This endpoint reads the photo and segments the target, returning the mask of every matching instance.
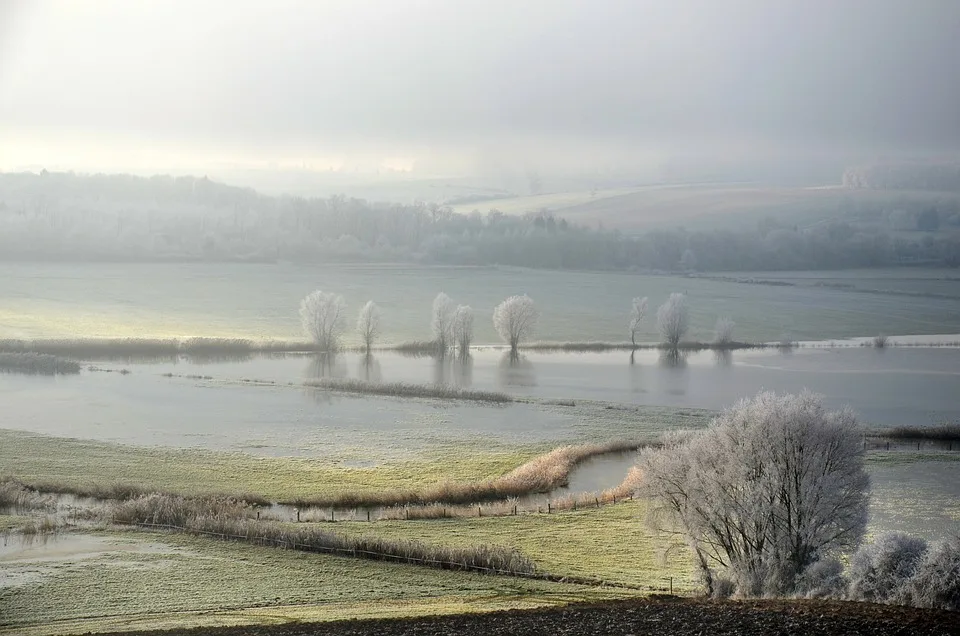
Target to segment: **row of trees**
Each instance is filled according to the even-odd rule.
[[[336,351],[346,324],[346,307],[343,296],[317,289],[303,299],[300,306],[301,323],[305,333],[321,351]],[[473,339],[474,313],[470,305],[457,305],[447,294],[440,292],[434,299],[431,309],[430,325],[435,352],[442,357],[452,350],[462,357],[467,356]],[[522,342],[534,334],[540,315],[533,300],[526,295],[515,295],[506,299],[494,308],[492,319],[496,332],[510,348],[511,354],[516,355]],[[664,345],[676,349],[689,329],[689,313],[685,294],[673,293],[657,310],[657,323]],[[375,302],[369,300],[360,310],[356,324],[356,330],[366,352],[370,352],[381,335],[381,310]],[[632,300],[629,321],[629,334],[633,347],[639,346],[636,340],[646,314],[648,299],[639,297]],[[735,322],[721,316],[716,323],[714,344],[720,346],[731,344]]]
[[[862,546],[850,559],[846,574],[840,558],[860,545],[866,530],[869,502],[869,479],[864,467],[864,449],[858,422],[850,410],[827,411],[818,396],[805,392],[799,395],[780,395],[764,392],[731,408],[713,420],[705,430],[667,435],[661,447],[642,450],[639,464],[644,476],[640,492],[655,502],[651,519],[659,529],[684,535],[708,592],[714,595],[832,597],[960,610],[960,537],[931,547],[923,540],[894,534]]]
[[[680,230],[650,232],[638,237],[570,223],[546,211],[520,217],[497,212],[457,214],[436,204],[379,204],[340,196],[325,198],[273,197],[192,177],[82,176],[50,173],[45,175],[0,174],[0,255],[5,258],[180,260],[398,261],[474,265],[500,264],[541,268],[684,271],[725,271],[867,267],[908,262],[960,264],[960,238],[952,235],[917,237],[894,236],[859,218],[907,214],[916,228],[948,223],[957,213],[957,200],[905,202],[894,205],[876,202],[851,210],[850,222],[840,220],[804,229],[768,221],[751,230]]]
[[[340,339],[346,326],[346,305],[343,297],[335,293],[316,290],[302,299],[299,312],[304,332],[315,344],[320,351],[333,352],[338,349]],[[472,308],[467,305],[456,305],[447,294],[440,292],[432,303],[430,324],[433,337],[432,345],[439,356],[444,357],[449,351],[454,351],[463,358],[468,356],[473,336],[474,316]],[[507,298],[494,309],[492,318],[495,329],[500,336],[510,347],[511,355],[516,356],[521,342],[534,334],[539,317],[539,313],[532,299],[525,295],[516,295]],[[376,341],[381,335],[381,311],[374,301],[368,301],[361,309],[357,319],[356,330],[366,352],[370,353]]]

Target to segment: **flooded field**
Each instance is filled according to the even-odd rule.
[[[955,270],[910,268],[840,272],[796,272],[778,275],[777,285],[740,283],[722,279],[626,273],[530,270],[492,267],[481,268],[371,265],[48,263],[0,263],[0,337],[15,338],[98,336],[239,336],[253,338],[295,338],[301,335],[297,310],[300,300],[317,287],[344,295],[351,318],[367,300],[375,300],[383,311],[383,341],[389,343],[430,339],[429,309],[433,297],[442,290],[459,303],[472,305],[476,315],[476,343],[499,343],[490,320],[493,307],[509,294],[530,294],[543,314],[535,338],[550,341],[627,341],[628,314],[632,297],[649,296],[652,312],[672,292],[685,292],[690,302],[692,339],[710,341],[717,316],[726,316],[737,322],[736,338],[751,341],[775,341],[786,335],[801,341],[876,335],[960,333],[960,279]],[[655,321],[649,317],[641,329],[641,340],[657,341]],[[773,276],[757,272],[731,278],[773,280]],[[357,343],[351,328],[346,340]]]

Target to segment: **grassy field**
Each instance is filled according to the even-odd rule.
[[[125,446],[84,440],[50,437],[0,428],[0,475],[12,475],[29,482],[55,482],[85,485],[123,483],[185,494],[226,493],[255,493],[273,500],[288,500],[319,495],[333,495],[350,491],[374,492],[391,489],[420,489],[449,479],[478,480],[502,475],[544,451],[544,447],[510,449],[491,443],[473,448],[461,447],[428,454],[421,459],[387,463],[373,467],[349,467],[330,459],[288,458],[267,458],[238,453]]]
[[[371,525],[360,522],[345,522],[336,525],[337,531],[361,535],[372,533],[378,536],[400,539],[411,539],[465,546],[480,542],[514,547],[533,559],[539,567],[552,574],[597,578],[636,586],[667,587],[672,576],[675,591],[692,591],[696,588],[691,560],[683,543],[673,537],[652,533],[646,525],[646,505],[639,500],[593,509],[547,514],[483,518],[426,520],[420,521],[382,521]]]
[[[263,624],[289,621],[457,613],[557,604],[582,599],[602,599],[628,596],[636,592],[595,588],[503,577],[467,574],[221,542],[172,534],[99,532],[79,543],[68,533],[49,546],[54,558],[38,563],[29,559],[18,562],[0,561],[0,571],[12,576],[16,572],[33,571],[13,587],[0,588],[0,634],[35,635],[84,633],[114,629],[181,628],[194,625]]]

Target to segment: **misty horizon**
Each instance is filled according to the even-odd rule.
[[[611,169],[650,175],[663,161],[793,159],[839,163],[894,156],[953,156],[960,145],[960,83],[955,72],[960,5],[949,1],[812,3],[608,2],[589,6],[578,2],[408,3],[351,2],[200,5],[181,3],[30,3],[13,0],[0,9],[0,170],[39,166],[61,170],[204,173],[230,168],[450,176],[530,169],[565,174]]]

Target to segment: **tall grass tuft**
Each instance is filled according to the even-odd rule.
[[[507,403],[515,401],[507,394],[499,392],[472,390],[449,386],[416,384],[399,382],[393,383],[373,383],[350,379],[323,378],[318,380],[308,380],[303,384],[308,387],[354,393],[398,397],[447,399],[476,401],[496,403]]]
[[[29,511],[42,510],[52,511],[55,507],[55,503],[48,497],[44,497],[42,493],[18,480],[10,477],[0,478],[0,511],[12,511],[16,514],[22,514]]]
[[[53,355],[27,352],[0,352],[0,372],[18,373],[40,375],[79,374],[81,368],[79,362]]]

